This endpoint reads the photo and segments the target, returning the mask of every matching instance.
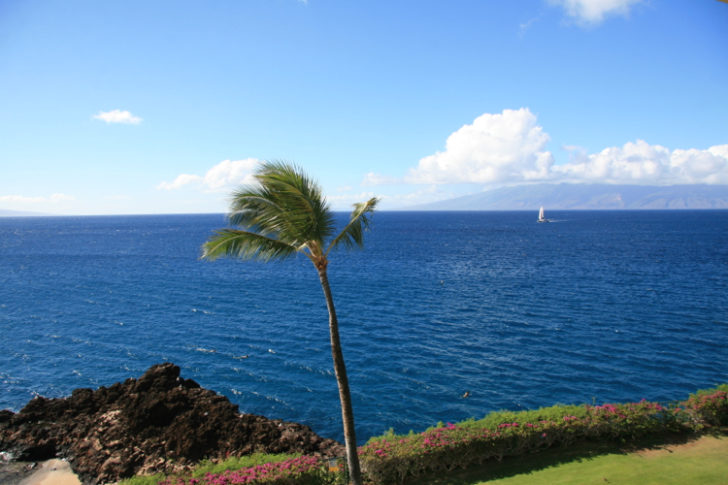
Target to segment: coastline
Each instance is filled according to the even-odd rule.
[[[67,461],[59,459],[52,459],[40,463],[34,469],[31,475],[20,481],[18,485],[82,485],[80,479],[71,469],[70,465]]]
[[[80,478],[72,471],[69,463],[65,460],[55,458],[41,462],[8,462],[0,464],[0,483],[7,485],[82,485]]]
[[[323,438],[304,425],[243,413],[225,397],[201,387],[193,380],[180,378],[180,368],[170,363],[152,365],[142,376],[96,389],[78,388],[65,398],[51,398],[35,397],[16,414],[9,411],[0,412],[0,450],[4,451],[0,468],[0,482],[27,485],[79,485],[84,482],[95,483],[114,483],[134,475],[176,471],[205,458],[216,459],[248,455],[256,451],[267,453],[295,453],[332,457],[342,455],[342,445],[333,440]],[[68,462],[57,457],[65,457],[73,463],[73,470]],[[14,456],[21,460],[12,464]]]
[[[699,390],[682,402],[662,403],[645,401],[596,405],[560,405],[534,410],[492,412],[482,419],[443,424],[419,434],[397,435],[391,431],[381,436],[371,438],[359,451],[363,469],[374,483],[396,483],[405,476],[416,477],[459,468],[465,469],[488,460],[528,455],[545,449],[571,447],[586,443],[614,443],[622,449],[634,450],[639,445],[665,443],[665,439],[686,441],[703,435],[725,434],[728,414],[728,383],[714,388]],[[59,456],[68,456],[74,464],[75,473],[66,459],[53,458],[35,463],[11,461],[15,452],[0,452],[0,483],[8,485],[82,485],[86,483],[117,483],[120,479],[156,471],[146,466],[110,476],[107,464],[118,464],[125,456],[109,457],[108,451],[101,447],[103,464],[97,468],[85,471],[79,467],[80,455],[61,451]],[[328,455],[320,449],[313,453],[305,452],[307,469],[291,467],[291,460],[277,463],[286,467],[270,468],[264,472],[306,473],[316,469],[318,474],[328,464],[328,473],[335,472],[329,460],[334,456],[340,457],[343,450],[339,444],[335,455]],[[37,456],[39,445],[50,430],[44,427],[27,449],[18,452],[17,456]],[[160,377],[159,371],[178,371],[172,363],[154,366],[141,378]],[[200,460],[187,461],[185,468],[156,470],[165,473],[190,472]],[[216,472],[204,483],[217,483],[213,478],[225,476],[229,471]],[[30,414],[22,410],[19,422],[27,425]],[[169,454],[165,453],[154,460],[167,459]],[[228,441],[224,457],[230,457]],[[279,428],[286,422],[274,421]],[[460,453],[468,448],[472,453]],[[262,455],[272,454],[270,449]],[[400,468],[401,463],[410,470]],[[54,401],[67,404],[71,401]],[[251,437],[258,445],[260,440]]]

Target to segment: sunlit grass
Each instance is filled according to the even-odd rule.
[[[439,485],[658,485],[699,485],[728,484],[728,434],[701,437],[686,443],[652,447],[628,453],[595,449],[551,450],[538,455],[506,460],[500,464],[491,464],[447,477],[420,478],[417,483]]]

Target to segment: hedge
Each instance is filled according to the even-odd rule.
[[[633,442],[641,438],[668,433],[688,434],[702,431],[707,428],[728,425],[728,383],[715,388],[696,392],[685,401],[667,404],[644,401],[633,403],[568,406],[559,405],[541,409],[517,412],[502,411],[492,413],[480,420],[469,420],[454,424],[440,424],[421,433],[398,435],[391,431],[382,436],[371,438],[358,452],[367,483],[378,485],[397,484],[423,475],[465,468],[491,460],[537,452],[553,446],[567,446],[578,441],[610,441],[622,443]],[[346,483],[344,473],[336,467],[331,468],[328,461],[309,455],[283,461],[217,473],[209,473],[203,478],[178,478],[162,481],[159,485],[230,485],[237,484],[258,485],[330,485]]]
[[[392,432],[371,439],[359,451],[363,471],[373,484],[401,484],[405,479],[433,473],[446,472],[471,466],[490,460],[500,460],[507,456],[516,456],[534,452],[556,445],[567,446],[577,441],[589,440],[600,441],[633,442],[643,437],[665,433],[693,433],[710,426],[728,425],[728,384],[717,388],[698,392],[685,401],[667,406],[643,400],[637,403],[571,406],[554,406],[533,411],[493,413],[482,420],[471,420],[456,424],[440,425],[418,434],[396,435]]]

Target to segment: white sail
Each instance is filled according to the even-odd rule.
[[[538,222],[546,222],[547,220],[545,217],[545,213],[544,208],[545,207],[541,206],[539,211]]]

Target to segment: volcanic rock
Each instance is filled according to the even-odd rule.
[[[111,483],[136,474],[178,471],[204,458],[216,460],[231,456],[240,456],[255,452],[316,454],[324,456],[341,456],[344,448],[338,442],[318,436],[307,426],[239,412],[238,407],[222,396],[201,387],[194,380],[181,378],[179,367],[170,363],[151,366],[142,377],[95,390],[78,388],[67,398],[48,399],[40,396],[33,399],[19,412],[0,411],[0,451],[6,451],[19,461],[39,461],[58,457],[68,459],[73,470],[85,484]]]

